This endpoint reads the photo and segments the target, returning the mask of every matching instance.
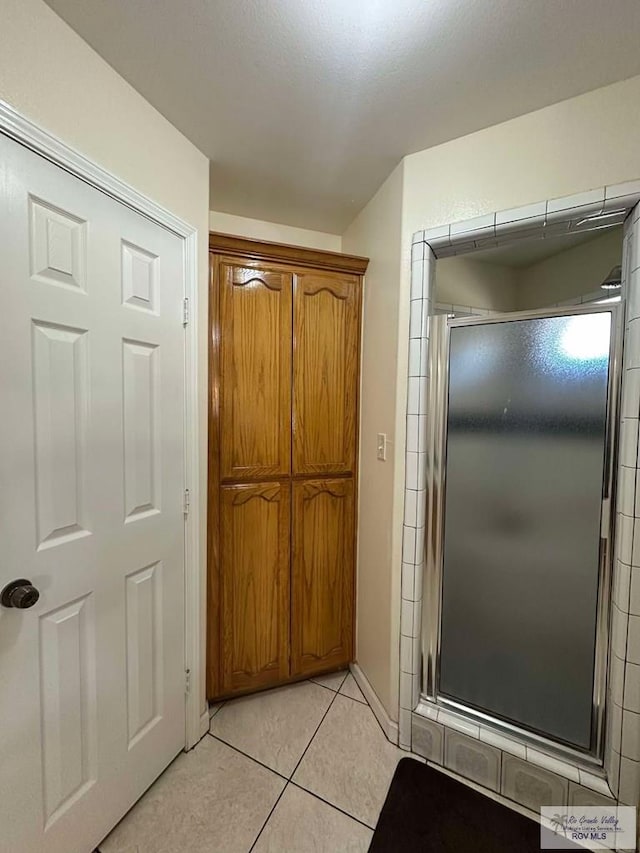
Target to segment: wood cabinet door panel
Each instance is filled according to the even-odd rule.
[[[221,479],[227,481],[286,476],[290,473],[291,457],[291,324],[292,274],[283,271],[245,267],[221,260],[219,270],[220,296],[220,411]]]
[[[294,475],[355,473],[357,413],[360,306],[360,283],[356,276],[312,272],[296,274],[294,284],[294,342],[293,397]]]
[[[352,660],[353,642],[354,548],[354,483],[352,479],[296,481],[293,486],[293,542],[291,662],[293,675],[310,674],[348,664]]]
[[[289,677],[290,563],[290,483],[271,482],[265,484],[225,486],[221,489],[221,525],[220,586],[222,628],[221,685],[224,694],[253,688],[257,689],[277,683]]]

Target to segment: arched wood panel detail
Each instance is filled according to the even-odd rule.
[[[366,259],[267,244],[212,233],[210,263],[208,615],[207,697],[216,700],[342,668],[353,659],[355,513],[361,292]],[[295,494],[298,523],[293,525],[292,502]],[[298,556],[294,564],[292,552],[295,543]]]
[[[220,324],[224,332],[220,340],[220,370],[224,380],[221,384],[220,459],[222,481],[232,481],[287,476],[290,472],[291,440],[290,416],[291,406],[291,319],[292,275],[281,271],[259,270],[223,263],[220,267]]]
[[[272,483],[225,486],[221,488],[221,560],[220,591],[222,614],[220,639],[222,648],[221,687],[225,694],[269,686],[289,677],[290,548],[290,484]]]
[[[351,478],[294,482],[293,495],[292,643],[291,656],[292,675],[303,675],[348,664],[352,660],[353,636],[354,542],[354,483]]]
[[[335,273],[304,273],[296,274],[294,281],[293,402],[293,474],[300,475],[355,473],[356,460],[360,302],[360,290],[357,277]]]

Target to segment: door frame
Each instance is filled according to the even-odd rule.
[[[629,602],[620,592],[626,564],[621,559],[631,545],[636,513],[634,488],[622,489],[623,472],[637,470],[621,453],[616,463],[618,487],[615,501],[616,533],[614,547],[613,597],[614,609],[609,640],[614,652],[608,663],[607,716],[603,766],[589,773],[573,761],[562,760],[496,733],[490,725],[467,725],[456,711],[437,709],[422,692],[421,637],[424,628],[423,595],[431,594],[430,579],[424,575],[425,526],[421,526],[407,499],[415,482],[422,497],[426,495],[426,453],[405,449],[405,512],[402,535],[402,586],[403,590],[400,615],[399,746],[408,750],[413,745],[435,763],[442,764],[444,742],[451,730],[463,731],[470,745],[486,759],[488,752],[500,762],[519,762],[519,771],[533,779],[550,781],[547,770],[565,779],[565,806],[568,798],[566,779],[627,805],[637,805],[640,782],[640,763],[634,760],[622,742],[622,728],[639,724],[640,714],[623,700],[626,677],[634,677],[627,629]],[[530,238],[541,238],[579,231],[595,231],[602,225],[623,224],[622,279],[620,314],[623,325],[622,402],[617,427],[622,425],[624,402],[631,395],[631,368],[640,368],[640,350],[628,345],[640,331],[640,277],[632,273],[632,259],[640,256],[640,179],[565,196],[414,232],[411,243],[410,308],[405,338],[408,342],[406,419],[415,418],[421,423],[418,441],[423,441],[433,378],[427,376],[426,362],[435,297],[435,273],[438,259]],[[497,790],[515,800],[512,786],[499,776]],[[411,650],[409,667],[402,669],[403,647]],[[411,353],[417,348],[420,356],[416,367],[412,367]],[[629,447],[637,461],[638,441]],[[432,744],[427,750],[420,746],[416,738]],[[635,475],[628,474],[627,482],[635,484]],[[619,635],[616,648],[612,642]]]
[[[199,562],[200,512],[199,479],[198,363],[198,331],[197,229],[158,204],[36,124],[0,99],[0,132],[95,188],[181,238],[184,243],[184,298],[188,300],[189,322],[184,323],[185,371],[185,400],[184,490],[188,489],[189,505],[185,517],[184,563],[185,567],[185,658],[186,705],[185,749],[191,749],[208,729],[208,709],[200,707],[203,653],[204,649],[201,633],[202,573]]]
[[[488,725],[507,736],[557,755],[589,770],[603,764],[604,753],[607,661],[609,653],[611,585],[616,512],[610,511],[615,502],[615,477],[618,454],[618,420],[620,416],[620,400],[622,340],[621,304],[600,304],[596,301],[564,307],[555,307],[455,318],[435,314],[431,319],[432,335],[429,344],[429,376],[438,375],[438,384],[432,381],[427,431],[427,515],[424,577],[428,581],[422,609],[422,695],[427,701],[460,714],[475,723]],[[487,710],[479,710],[458,700],[441,695],[439,685],[442,633],[442,587],[444,572],[444,548],[448,423],[451,329],[541,319],[562,318],[610,313],[611,319],[606,400],[605,432],[603,439],[603,469],[598,567],[594,668],[592,691],[591,745],[587,750],[563,743],[540,731],[517,722],[511,722]],[[440,330],[434,328],[440,322]]]

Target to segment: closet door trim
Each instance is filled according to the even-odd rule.
[[[299,247],[286,244],[255,240],[217,232],[209,232],[209,251],[218,254],[233,255],[243,258],[265,263],[281,262],[288,265],[290,270],[292,266],[356,274],[361,276],[365,273],[369,262],[368,258]]]

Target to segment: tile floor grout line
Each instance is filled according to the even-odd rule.
[[[310,679],[309,679],[308,683],[311,683],[315,685],[315,686],[319,686],[323,688],[328,690],[334,694],[338,692],[333,688],[326,685],[315,682]]]
[[[295,766],[282,791],[274,804],[250,849],[248,853],[252,853],[260,837],[267,825],[279,802],[290,783],[296,785],[292,781],[293,776],[296,772],[314,739],[337,697],[339,695],[337,691],[332,691],[334,694],[332,699],[318,724],[302,754],[299,760]],[[302,786],[297,785],[295,786],[305,791],[307,790],[300,787]],[[325,685],[317,685],[321,687]],[[367,826],[370,830],[372,828]],[[213,734],[212,737],[216,737]]]
[[[290,784],[332,809],[371,831],[375,831],[376,820],[373,826],[316,793],[298,782],[294,781],[293,777],[301,765],[336,700],[336,696],[341,696],[367,708],[373,713],[371,708],[365,697],[360,700],[340,691],[349,677],[350,672],[346,671],[338,691],[324,685],[319,685],[333,693],[327,706],[301,755],[289,776],[273,768],[212,732],[211,727],[213,719],[226,703],[222,701],[210,720],[210,725],[204,734],[209,734],[213,739],[226,746],[285,782],[282,789],[275,801],[248,851],[252,853],[265,829],[268,825],[289,784]],[[389,742],[385,732],[379,724],[386,741]],[[174,760],[178,760],[184,753],[179,753]],[[102,853],[98,846],[93,853]],[[308,678],[308,683],[317,683]],[[165,773],[163,771],[158,779]],[[378,721],[374,713],[374,719]]]
[[[299,761],[288,782],[308,793],[369,829],[375,832],[375,828],[369,825],[347,812],[343,810],[309,790],[293,779],[294,776],[304,757],[335,701],[336,697],[340,696],[345,699],[356,702],[357,704],[362,705],[368,709],[378,725],[386,741],[397,749],[400,749],[397,744],[393,744],[388,738],[372,709],[367,701],[363,702],[356,700],[349,696],[336,692],[324,715]]]
[[[300,758],[289,777],[257,759],[253,756],[215,734],[211,730],[211,717],[210,726],[206,734],[217,740],[247,758],[255,762],[264,768],[274,773],[287,781],[291,780],[324,720],[332,705],[338,695],[369,707],[368,703],[352,699],[352,697],[341,694],[331,688],[324,688],[333,693],[333,697],[306,746]],[[350,674],[347,670],[343,683]],[[313,681],[308,678],[307,682]],[[323,687],[325,685],[317,685]]]
[[[289,778],[291,781],[297,770],[304,758],[310,746],[318,732],[331,708],[334,703],[336,698],[339,694],[336,692],[333,697],[314,732]]]
[[[333,692],[338,693],[350,673],[350,670],[346,670],[343,678],[339,686],[335,691],[333,688],[314,680],[313,677],[308,678],[307,681],[316,684],[332,691]]]
[[[389,744],[404,753],[406,757],[417,755],[410,749],[406,750],[397,743],[390,740],[388,736],[366,698],[364,702],[353,699],[345,694],[339,693],[336,694],[346,699],[350,699],[367,708],[368,708],[386,740]]]
[[[330,691],[335,694],[339,695],[370,707],[364,695],[362,700],[353,697],[341,692],[344,681],[341,687],[337,691],[332,688],[325,685],[319,684],[317,682],[313,682],[309,680],[312,683],[322,687]]]
[[[409,750],[405,750],[401,747],[397,741],[395,742],[390,739],[382,725],[378,719],[371,706],[365,697],[365,706],[370,710],[372,715],[378,726],[382,732],[387,742],[398,749],[404,752],[408,752],[409,754],[413,754],[409,748]],[[396,726],[400,724],[396,722]],[[358,701],[357,699],[352,701]],[[352,698],[350,697],[344,697],[347,698]]]
[[[267,825],[277,806],[283,795],[290,783],[288,779],[283,787],[283,788],[275,802],[261,828],[249,850],[248,853],[252,853],[260,837]]]
[[[357,699],[344,693],[338,692],[338,695],[343,696],[341,697],[347,698],[364,705],[368,707],[370,707],[369,703],[367,701],[363,696],[363,700]]]
[[[365,827],[375,832],[375,827],[372,826],[331,802],[325,799],[316,793],[306,788],[302,785],[290,779],[289,784],[294,786],[317,799],[332,808]]]
[[[216,735],[210,732],[207,733],[214,739],[227,746],[240,754],[273,773],[288,783],[290,777],[286,776],[280,772],[270,767],[254,757]]]
[[[224,706],[228,700],[222,700],[219,704],[219,705],[212,714],[209,715],[210,722]]]

